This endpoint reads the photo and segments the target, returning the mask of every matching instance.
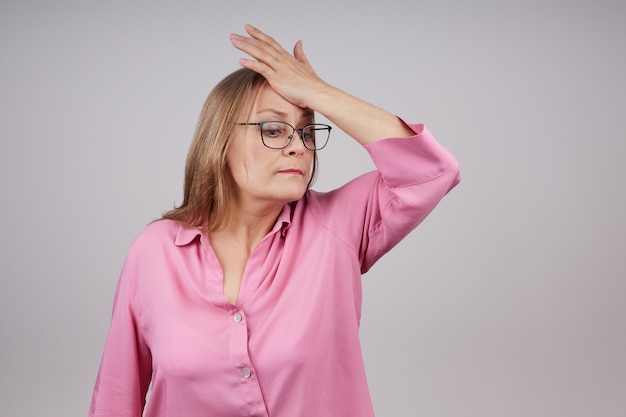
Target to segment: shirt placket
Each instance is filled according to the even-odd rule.
[[[266,409],[265,403],[257,375],[249,355],[248,347],[249,343],[248,328],[248,322],[243,310],[233,305],[230,310],[229,319],[231,322],[229,326],[230,354],[234,368],[233,370],[237,375],[241,396],[248,407],[249,415],[253,417],[267,417],[268,413]]]

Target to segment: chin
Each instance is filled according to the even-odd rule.
[[[304,192],[301,193],[293,194],[284,199],[287,202],[291,202],[299,200],[304,196]]]
[[[280,200],[287,202],[297,201],[303,197],[306,191],[306,188],[302,189],[296,190],[289,192],[289,190],[284,190],[284,192],[280,194]]]

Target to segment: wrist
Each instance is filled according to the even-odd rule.
[[[338,105],[342,100],[342,96],[347,97],[349,95],[338,88],[323,82],[320,85],[315,87],[307,103],[308,108],[327,117],[333,112],[332,107]]]

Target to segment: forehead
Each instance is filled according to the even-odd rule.
[[[312,110],[296,106],[285,99],[270,86],[266,84],[261,87],[253,104],[251,111],[253,116],[272,116],[281,120],[288,119],[298,120],[307,119],[312,119],[314,114]]]

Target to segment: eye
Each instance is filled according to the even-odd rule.
[[[277,138],[281,137],[285,135],[285,125],[278,123],[264,123],[262,126],[262,133],[264,137],[269,138]]]
[[[263,134],[266,137],[276,137],[280,136],[280,132],[278,130],[274,129],[264,129]]]
[[[310,125],[306,127],[305,127],[303,131],[302,132],[302,137],[304,141],[311,144],[315,144],[316,138],[316,131],[319,130],[325,130],[315,125]]]
[[[302,132],[302,139],[306,142],[310,143],[314,143],[315,139],[314,133],[308,130],[306,130]]]

